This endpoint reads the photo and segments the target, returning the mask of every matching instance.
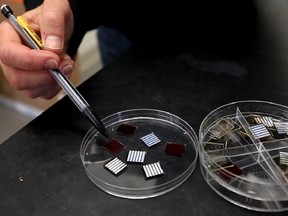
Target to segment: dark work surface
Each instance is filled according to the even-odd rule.
[[[65,97],[3,143],[0,147],[0,216],[34,216],[47,215],[52,216],[127,215],[219,215],[223,216],[262,215],[287,215],[287,212],[273,213],[265,213],[248,210],[237,206],[225,200],[215,193],[206,183],[200,172],[198,164],[191,176],[181,185],[172,191],[158,197],[140,200],[134,200],[115,197],[104,192],[94,185],[86,175],[79,154],[81,142],[90,125],[69,99]],[[237,57],[228,56],[199,49],[180,53],[149,53],[136,50],[131,50],[121,58],[99,72],[84,83],[78,88],[98,115],[102,118],[119,111],[136,108],[150,108],[164,110],[172,113],[187,121],[197,133],[201,122],[208,113],[221,105],[235,101],[244,100],[263,100],[288,105],[288,65],[285,53],[285,46],[278,46],[272,43],[268,35],[263,35],[254,46],[250,47],[249,52]]]

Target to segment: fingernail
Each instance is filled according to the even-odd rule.
[[[57,60],[51,59],[47,61],[46,60],[45,67],[48,69],[54,69],[58,68],[58,63],[55,61]]]
[[[64,67],[64,69],[63,67],[61,71],[66,75],[68,75],[72,73],[73,69],[72,65],[68,65]]]
[[[62,44],[60,38],[61,37],[56,36],[52,36],[50,35],[46,37],[45,43],[45,47],[51,49],[58,50],[62,48]]]

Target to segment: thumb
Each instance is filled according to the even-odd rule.
[[[58,54],[63,53],[65,37],[65,32],[67,20],[71,20],[72,13],[70,7],[68,0],[45,0],[43,3],[43,8],[40,21],[40,28],[41,36],[43,44],[45,50],[50,50]]]

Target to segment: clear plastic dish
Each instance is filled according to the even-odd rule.
[[[112,139],[124,145],[116,145],[113,143],[107,147],[107,141],[103,141],[103,137],[93,128],[90,129],[82,140],[80,151],[80,157],[87,175],[94,184],[104,191],[112,195],[124,198],[135,199],[143,199],[158,196],[166,193],[176,188],[188,178],[193,171],[197,162],[198,154],[198,140],[194,131],[188,123],[173,114],[164,111],[149,109],[134,109],[116,113],[105,118],[102,121]],[[145,153],[145,159],[137,162],[128,160],[127,154],[133,151]],[[131,134],[122,134],[118,132],[121,125],[130,126],[136,130]],[[157,142],[150,146],[144,141],[144,137],[151,134],[156,137]],[[112,169],[108,164],[112,162],[112,167],[118,167],[112,161],[117,159],[122,165],[119,172]],[[144,166],[152,167],[150,171],[144,168]],[[126,127],[124,133],[132,133],[129,129],[125,131]],[[162,168],[157,171],[159,165]],[[168,149],[167,145],[173,147]]]
[[[199,131],[199,156],[201,171],[206,181],[214,191],[227,200],[239,206],[252,210],[266,212],[276,212],[288,210],[288,111],[288,107],[270,102],[262,101],[240,101],[224,105],[209,113],[202,122]]]

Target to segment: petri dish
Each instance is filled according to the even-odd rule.
[[[92,182],[98,187],[109,194],[119,197],[131,199],[142,199],[154,197],[164,194],[176,188],[184,182],[191,174],[196,166],[198,155],[198,138],[191,126],[187,122],[173,114],[165,111],[150,109],[133,109],[115,113],[103,119],[102,121],[112,139],[117,142],[107,146],[107,140],[104,140],[97,130],[91,128],[83,138],[80,149],[80,154],[81,160],[87,175]],[[132,152],[143,153],[145,156],[138,161],[129,159],[128,155]],[[112,169],[118,166],[117,161],[122,165],[119,172]],[[144,138],[147,137],[157,142],[146,142]]]
[[[238,101],[224,105],[212,111],[205,117],[200,126],[199,133],[199,158],[201,171],[208,185],[219,195],[230,202],[247,209],[263,212],[278,212],[288,210],[288,107],[271,102],[265,101],[247,100],[249,101]]]

